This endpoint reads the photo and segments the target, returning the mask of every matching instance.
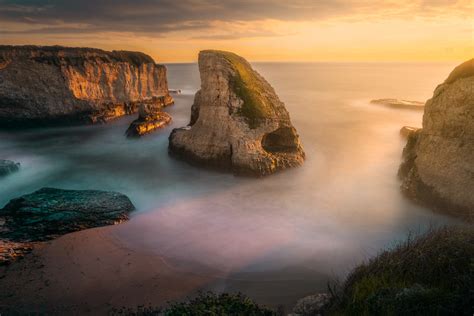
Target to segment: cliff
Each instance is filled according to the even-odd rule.
[[[174,100],[169,96],[166,75],[166,67],[156,64],[150,56],[137,52],[115,51],[109,52],[97,49],[85,48],[71,48],[56,46],[49,47],[29,46],[0,46],[0,124],[13,126],[75,122],[80,123],[93,123],[107,121],[116,117],[137,112],[141,102],[171,104]]]
[[[191,115],[191,121],[188,127],[175,129],[170,136],[169,150],[171,154],[193,163],[209,167],[229,170],[237,174],[260,176],[270,174],[282,169],[298,166],[303,163],[305,155],[297,133],[290,120],[289,114],[271,86],[250,65],[245,59],[232,53],[208,50],[199,53],[199,68],[201,79],[201,89],[196,93]]]
[[[402,187],[403,192],[411,198],[417,201],[430,206],[436,210],[451,213],[472,220],[474,216],[474,197],[473,193],[474,181],[474,58],[455,68],[446,81],[435,89],[433,96],[426,104],[423,119],[423,128],[409,135],[408,141],[403,153],[403,162],[398,173],[403,180]]]

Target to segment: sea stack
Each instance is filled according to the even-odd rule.
[[[142,103],[139,107],[139,112],[138,119],[134,120],[130,125],[126,132],[126,136],[132,138],[140,137],[144,135],[167,126],[171,122],[172,118],[168,113],[162,111],[162,106],[158,103],[152,104]]]
[[[206,50],[199,53],[199,68],[201,80],[201,89],[196,93],[194,103],[192,107],[190,124],[186,127],[173,130],[169,140],[169,149],[170,153],[191,163],[213,168],[228,170],[239,175],[262,176],[274,173],[279,170],[302,165],[306,156],[295,128],[292,126],[288,112],[268,82],[254,70],[245,59],[233,53],[213,50]]]
[[[158,103],[163,106],[174,102],[169,94],[165,67],[155,63],[151,56],[138,52],[116,51],[111,52],[89,48],[71,48],[56,46],[0,46],[0,122],[2,126],[21,127],[27,125],[40,125],[105,122],[111,119],[128,114],[136,113],[140,103]]]
[[[473,220],[474,216],[474,90],[474,58],[455,68],[446,80],[435,89],[433,97],[426,104],[423,119],[423,128],[410,134],[402,156],[404,160],[398,173],[403,180],[402,187],[403,192],[412,199],[430,206],[436,210],[449,213]]]

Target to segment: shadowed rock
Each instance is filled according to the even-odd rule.
[[[194,103],[192,107],[190,125],[184,128],[175,129],[170,136],[169,149],[170,153],[191,163],[213,168],[228,170],[236,174],[259,176],[267,175],[283,169],[299,166],[304,162],[305,155],[297,133],[290,120],[289,114],[269,83],[255,71],[245,59],[232,53],[219,51],[202,51],[199,55],[199,67],[201,79],[201,89],[196,93]]]
[[[162,97],[165,104],[171,104],[174,100],[169,96],[166,75],[166,67],[156,64],[150,56],[137,52],[115,51],[109,52],[98,49],[84,48],[72,48],[56,46],[0,46],[0,126],[21,127],[35,125],[67,124],[72,123],[96,123],[105,122],[117,117],[138,112],[138,104],[156,97]]]
[[[435,89],[433,96],[426,104],[423,120],[423,128],[409,135],[407,144],[403,152],[403,161],[398,174],[403,180],[402,189],[405,194],[416,201],[430,206],[436,210],[457,215],[472,221],[474,214],[474,96],[474,59],[462,64],[454,69],[446,81]]]
[[[0,159],[0,177],[3,176],[5,176],[13,172],[18,171],[20,167],[20,163],[18,163],[8,160],[4,160]]]
[[[420,128],[408,126],[403,126],[400,130],[400,135],[405,138],[409,138],[408,137],[411,133],[415,133],[416,131],[420,130]]]
[[[127,137],[139,137],[152,132],[156,130],[164,127],[170,123],[172,119],[168,113],[162,111],[164,105],[158,104],[154,104],[142,103],[139,108],[139,116],[137,120],[133,121],[129,127],[126,132]]]
[[[12,200],[0,211],[0,263],[5,263],[30,251],[35,242],[46,241],[71,232],[120,223],[128,219],[128,214],[134,210],[134,206],[126,196],[120,193],[88,190],[65,190],[50,188],[44,188],[37,191]]]

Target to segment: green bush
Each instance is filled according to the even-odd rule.
[[[124,308],[120,309],[115,309],[108,314],[112,315],[157,316],[155,315],[171,316],[274,316],[276,313],[268,309],[259,306],[250,299],[242,294],[230,294],[226,293],[218,295],[211,292],[201,293],[196,297],[185,302],[172,303],[167,309],[141,306],[135,309]]]
[[[416,238],[410,238],[390,251],[385,251],[375,258],[355,269],[348,277],[340,289],[334,291],[334,297],[327,308],[327,314],[334,315],[472,315],[474,306],[474,226],[465,228],[445,228],[431,231]]]
[[[241,294],[228,294],[226,293],[218,295],[210,292],[206,293],[202,293],[196,298],[184,303],[174,303],[169,308],[164,311],[164,315],[169,316],[185,316],[183,315],[208,316],[238,316],[242,315],[257,316],[265,316],[276,315],[273,311],[259,306],[249,298]]]

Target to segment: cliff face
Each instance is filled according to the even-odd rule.
[[[174,130],[170,136],[169,151],[173,154],[190,162],[210,167],[230,170],[235,173],[259,176],[270,174],[278,170],[301,165],[305,156],[298,136],[290,121],[289,114],[271,86],[258,73],[254,71],[246,60],[232,53],[217,51],[202,51],[199,55],[199,67],[201,79],[201,89],[196,94],[192,109],[190,126]]]
[[[407,145],[404,150],[404,161],[398,174],[403,178],[402,190],[410,197],[418,201],[429,205],[438,210],[455,214],[472,220],[474,216],[474,197],[473,193],[474,183],[474,58],[455,68],[446,81],[437,87],[432,98],[426,102],[422,130],[410,134]]]
[[[166,74],[166,67],[155,64],[152,58],[142,53],[119,51],[108,52],[97,49],[81,48],[22,46],[0,46],[0,122],[15,124],[58,123],[70,121],[89,123],[105,121],[119,116],[136,112],[140,102],[171,104],[173,100],[168,93]]]

